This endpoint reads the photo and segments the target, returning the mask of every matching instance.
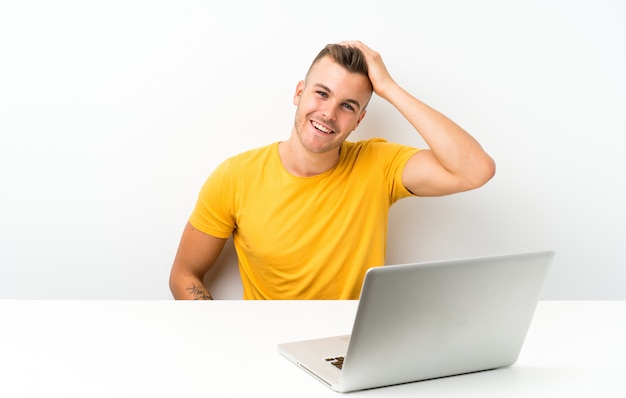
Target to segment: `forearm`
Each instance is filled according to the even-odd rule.
[[[393,105],[409,122],[421,136],[440,164],[452,174],[460,174],[476,169],[477,165],[492,162],[478,142],[462,128],[449,118],[411,95],[396,83],[389,85],[381,96]]]
[[[176,300],[212,300],[213,298],[200,278],[193,276],[173,276],[170,279],[170,288],[173,295]]]

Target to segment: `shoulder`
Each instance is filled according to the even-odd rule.
[[[417,152],[417,148],[401,144],[390,142],[382,138],[371,138],[370,139],[352,142],[345,141],[342,150],[345,149],[346,156],[351,157],[364,157],[373,156],[379,158],[393,157],[399,154],[403,154],[411,155]]]
[[[233,183],[240,180],[242,176],[252,175],[263,168],[267,163],[271,161],[272,154],[277,154],[277,148],[278,142],[264,146],[244,151],[229,157],[222,161],[210,174],[206,183],[217,184],[223,184],[228,182]]]
[[[356,141],[345,141],[343,146],[350,150],[360,150],[373,147],[380,145],[388,144],[389,142],[382,138],[371,138],[371,139]]]

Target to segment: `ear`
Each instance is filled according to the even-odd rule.
[[[303,92],[304,90],[305,84],[306,83],[302,80],[298,82],[294,95],[293,100],[294,105],[299,105],[300,99]]]
[[[363,119],[364,118],[366,113],[367,113],[367,110],[363,110],[357,121],[353,130],[353,131],[358,127],[360,123]]]

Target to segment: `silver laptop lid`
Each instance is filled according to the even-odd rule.
[[[534,313],[546,273],[554,255],[552,251],[415,264],[397,265],[373,268],[367,272],[339,384],[339,391],[345,391],[377,387],[496,368],[513,364],[517,359]]]

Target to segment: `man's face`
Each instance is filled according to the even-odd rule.
[[[318,61],[310,70],[306,80],[298,84],[294,98],[294,103],[297,107],[294,128],[303,147],[314,153],[322,154],[338,149],[342,143],[358,125],[366,113],[365,108],[372,94],[371,84],[368,78],[363,75],[349,72],[329,57]]]

